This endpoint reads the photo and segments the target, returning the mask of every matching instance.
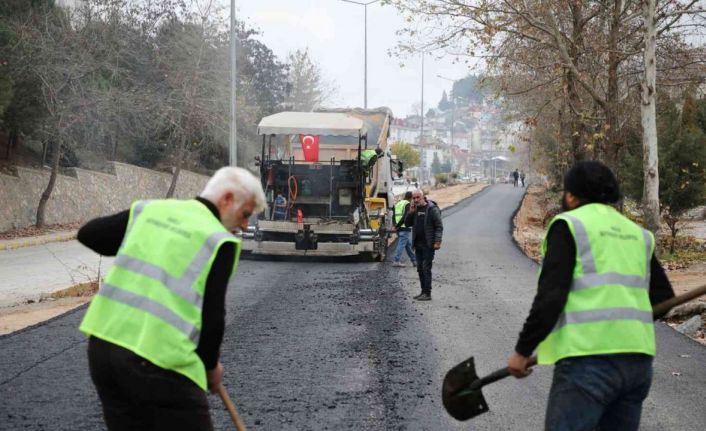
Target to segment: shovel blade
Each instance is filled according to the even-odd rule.
[[[442,402],[447,412],[455,419],[461,421],[465,421],[488,411],[489,409],[480,388],[476,389],[471,389],[471,384],[478,380],[473,357],[471,357],[454,367],[447,373],[444,379],[442,389]]]

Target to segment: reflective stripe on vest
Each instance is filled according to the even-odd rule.
[[[192,287],[197,278],[205,268],[213,253],[215,248],[221,240],[234,236],[225,232],[220,232],[214,234],[209,237],[193,259],[184,273],[180,278],[176,278],[167,273],[163,268],[133,257],[125,255],[118,255],[114,261],[114,265],[118,266],[153,279],[162,283],[175,294],[191,304],[198,308],[202,307],[203,299],[201,295],[195,290]]]
[[[403,199],[401,200],[395,204],[394,211],[394,221],[395,225],[399,223],[404,214],[405,207],[406,207],[409,202],[409,201]],[[403,228],[407,227],[404,224],[404,223],[399,226]]]
[[[654,355],[655,350],[653,320],[649,296],[649,278],[654,242],[651,234],[628,220],[611,208],[597,204],[589,204],[571,212],[561,214],[552,221],[563,220],[569,225],[576,246],[577,260],[569,295],[565,307],[552,331],[538,347],[539,364],[549,364],[566,357],[615,353],[642,353]],[[590,236],[585,221],[590,223],[592,230]],[[546,237],[542,247],[542,253],[546,253]],[[620,273],[621,268],[633,273]]]
[[[568,324],[586,323],[615,320],[637,320],[646,323],[653,323],[653,314],[650,312],[638,310],[631,308],[610,308],[608,309],[603,309],[580,311],[565,313],[561,314],[553,330],[556,331]]]
[[[171,310],[163,305],[146,297],[131,292],[108,284],[103,284],[100,289],[99,295],[109,298],[113,300],[147,312],[165,321],[180,331],[195,344],[197,344],[200,336],[200,332],[198,328],[183,319]]]
[[[582,264],[583,270],[583,277],[576,278],[572,281],[571,290],[595,287],[605,285],[612,284],[638,288],[649,289],[650,264],[652,252],[652,237],[647,231],[642,230],[643,238],[645,242],[647,269],[646,277],[631,275],[626,275],[613,272],[597,273],[594,259],[591,251],[591,247],[585,226],[581,220],[574,216],[565,213],[566,217],[570,219],[573,225],[577,252]]]

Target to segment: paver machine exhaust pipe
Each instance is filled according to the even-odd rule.
[[[442,402],[447,412],[454,418],[460,421],[465,421],[488,411],[489,407],[482,393],[482,387],[510,376],[509,368],[503,367],[484,377],[478,378],[475,367],[474,357],[470,357],[454,367],[446,374],[442,387]],[[706,294],[706,285],[690,291],[653,306],[653,316],[661,316],[674,307]],[[529,362],[530,367],[537,364],[537,359],[534,355]]]

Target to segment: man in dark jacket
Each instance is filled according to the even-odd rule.
[[[441,211],[435,203],[426,199],[421,190],[415,190],[412,195],[412,199],[404,224],[412,227],[412,243],[415,250],[417,265],[421,286],[421,293],[413,298],[417,301],[431,301],[431,284],[432,274],[431,269],[435,251],[441,248],[443,229]]]

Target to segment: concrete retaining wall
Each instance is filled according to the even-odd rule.
[[[171,182],[171,174],[155,171],[117,162],[112,162],[114,174],[109,174],[76,168],[69,169],[66,175],[59,175],[46,209],[45,218],[47,224],[60,224],[86,221],[93,217],[111,214],[128,208],[134,200],[150,198],[164,198]],[[40,197],[48,182],[50,171],[16,167],[14,176],[0,172],[0,232],[33,225],[36,221],[36,210]],[[182,198],[194,197],[200,193],[209,177],[191,172],[182,170],[177,183],[175,197]]]

